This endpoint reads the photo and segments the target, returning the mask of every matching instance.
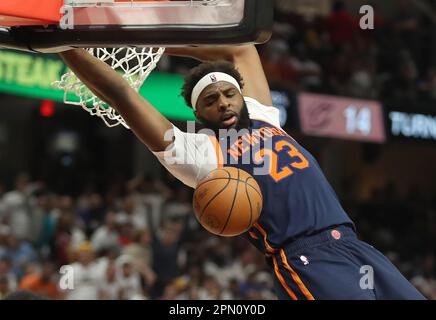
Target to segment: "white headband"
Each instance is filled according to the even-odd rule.
[[[219,72],[214,72],[208,74],[201,79],[195,86],[192,92],[191,99],[191,104],[194,110],[196,110],[196,105],[199,97],[205,88],[211,84],[216,83],[222,81],[228,82],[232,84],[242,93],[240,86],[237,80],[231,76],[225,73]]]

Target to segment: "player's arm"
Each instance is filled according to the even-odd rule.
[[[173,128],[172,124],[163,116],[147,101],[135,91],[130,86],[119,74],[106,64],[82,49],[74,49],[59,54],[68,66],[89,89],[100,98],[117,110],[140,140],[152,151],[164,151],[172,142],[164,139],[166,133]]]
[[[248,45],[244,46],[225,47],[207,48],[167,48],[166,53],[170,55],[189,57],[204,61],[214,61],[223,60],[231,62],[234,64],[241,74],[244,80],[243,95],[254,99],[267,106],[272,106],[272,100],[269,87],[261,62],[259,55],[255,46],[253,45]]]

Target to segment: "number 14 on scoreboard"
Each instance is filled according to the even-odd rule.
[[[378,143],[384,143],[386,139],[384,124],[384,118],[382,105],[378,101],[357,99],[344,97],[314,94],[310,93],[301,93],[298,97],[298,106],[301,130],[306,134],[314,136],[325,137],[329,137],[342,139]]]
[[[344,110],[344,115],[346,119],[346,129],[347,133],[352,134],[359,132],[366,136],[371,133],[372,125],[372,115],[371,111],[368,107],[358,108],[355,106],[351,105]]]

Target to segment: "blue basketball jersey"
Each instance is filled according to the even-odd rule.
[[[344,224],[354,225],[351,220],[341,206],[335,193],[322,172],[315,158],[282,129],[262,120],[251,119],[251,126],[245,134],[240,134],[236,137],[220,137],[219,141],[225,165],[239,168],[251,174],[259,185],[263,196],[263,208],[259,220],[244,236],[265,254],[273,253],[275,248],[281,247],[299,237],[313,234],[329,227]]]

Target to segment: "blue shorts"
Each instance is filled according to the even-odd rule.
[[[356,299],[360,300],[393,299],[421,300],[425,298],[398,270],[386,257],[373,247],[357,239],[355,232],[347,226],[341,226],[314,235],[296,240],[266,259],[273,270],[275,291],[279,299],[307,300],[318,299],[334,299],[347,300]]]

